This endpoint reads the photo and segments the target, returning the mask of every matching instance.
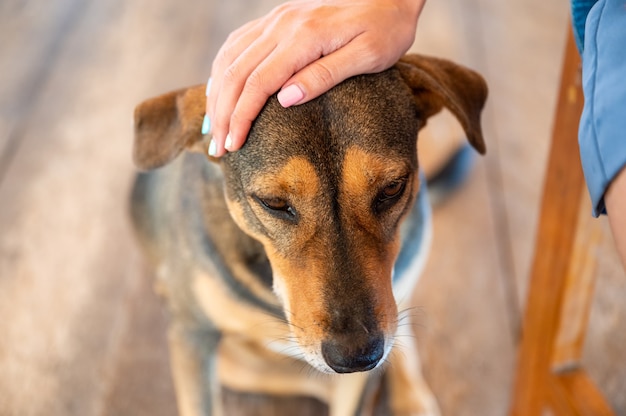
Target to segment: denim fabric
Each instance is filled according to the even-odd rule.
[[[583,169],[592,202],[594,217],[605,212],[604,195],[607,188],[614,177],[626,164],[626,0],[599,0],[591,9],[587,18],[585,28],[585,38],[582,58],[583,64],[583,86],[585,101],[579,129],[579,143]]]

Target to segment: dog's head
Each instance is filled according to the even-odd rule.
[[[390,350],[397,327],[398,313],[392,290],[392,269],[399,250],[399,224],[410,210],[419,187],[416,141],[418,130],[424,126],[428,118],[446,107],[457,117],[472,145],[481,153],[485,151],[480,124],[480,114],[487,95],[487,86],[478,74],[448,61],[408,54],[391,69],[379,74],[357,76],[346,81],[311,102],[285,109],[272,97],[254,123],[246,144],[241,150],[225,155],[219,162],[224,172],[226,198],[232,217],[240,228],[263,244],[273,269],[275,291],[281,300],[295,336],[308,361],[322,371],[346,372],[363,371],[376,367]],[[167,163],[185,148],[206,151],[207,143],[200,133],[204,109],[204,86],[171,93],[143,103],[136,109],[135,161],[139,167],[150,169]]]

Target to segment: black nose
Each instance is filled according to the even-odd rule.
[[[323,341],[321,346],[322,354],[326,362],[332,369],[338,373],[349,373],[369,370],[375,367],[383,357],[384,351],[384,339],[382,335],[374,335],[367,337],[364,341],[360,341],[346,337],[342,340],[335,339]]]

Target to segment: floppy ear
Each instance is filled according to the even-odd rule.
[[[480,115],[486,100],[488,91],[486,83],[479,74],[467,68],[446,60],[413,54],[406,54],[396,65],[405,81],[413,91],[415,103],[420,114],[426,119],[440,111],[444,107],[450,110],[458,120],[465,131],[468,140],[475,149],[483,155],[486,151],[480,121]]]
[[[185,148],[196,151],[202,151],[206,154],[209,137],[204,137],[201,133],[203,118],[205,111],[205,85],[200,85],[194,87],[178,90],[144,101],[136,107],[134,114],[134,141],[133,158],[135,163],[139,168],[147,170],[160,167],[171,161]]]

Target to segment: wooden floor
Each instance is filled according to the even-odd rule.
[[[183,3],[177,0],[4,0],[0,6],[0,416],[59,415],[172,415],[176,413],[164,335],[166,320],[129,231],[125,205],[133,171],[130,159],[132,109],[142,99],[179,87],[206,81],[213,55],[230,30],[270,9],[277,0],[191,0]],[[415,297],[419,321],[417,334],[425,375],[439,399],[444,415],[503,416],[508,406],[520,323],[519,318],[530,265],[568,15],[568,3],[537,0],[431,0],[425,7],[413,50],[454,59],[482,72],[490,84],[490,100],[483,120],[489,155],[479,161],[463,189],[436,209],[432,254]],[[626,415],[626,276],[616,257],[605,219],[601,219],[606,235],[598,255],[598,283],[585,352],[585,365],[618,414]],[[449,124],[445,117],[432,124],[426,141],[449,135]]]

